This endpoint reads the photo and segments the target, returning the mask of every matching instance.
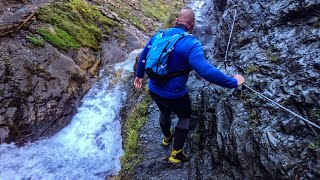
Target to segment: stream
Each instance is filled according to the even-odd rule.
[[[127,91],[131,84],[128,79],[133,72],[133,68],[136,56],[141,52],[140,48],[130,53],[126,61],[114,65],[110,65],[101,70],[99,79],[84,97],[82,100],[82,104],[73,118],[70,124],[55,135],[48,139],[44,139],[36,142],[30,143],[22,147],[18,147],[13,143],[0,145],[0,179],[4,179],[8,180],[15,179],[98,179],[103,179],[110,175],[115,175],[121,169],[120,164],[120,158],[123,154],[122,146],[121,127],[119,113],[125,99],[127,95]]]

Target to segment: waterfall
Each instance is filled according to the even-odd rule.
[[[130,87],[131,83],[127,82],[128,78],[133,71],[133,67],[137,54],[141,52],[141,48],[130,53],[128,58],[125,62],[119,63],[113,66],[108,66],[100,72],[101,75],[99,79],[84,97],[81,106],[69,125],[52,137],[28,144],[22,147],[18,147],[13,143],[0,145],[0,179],[83,179],[103,179],[109,175],[115,175],[120,169],[120,158],[123,153],[122,146],[121,129],[119,113],[127,94],[126,90]]]

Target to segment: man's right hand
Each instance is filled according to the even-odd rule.
[[[239,86],[245,83],[245,79],[242,75],[238,74],[233,77],[237,80],[238,83],[238,87]]]
[[[141,90],[143,79],[144,78],[140,78],[136,77],[134,81],[134,85],[136,89]]]

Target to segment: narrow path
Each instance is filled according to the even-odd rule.
[[[190,131],[184,147],[185,152],[191,157],[189,162],[182,163],[178,165],[174,165],[168,162],[168,158],[171,152],[171,149],[173,145],[173,141],[169,147],[163,147],[161,143],[163,136],[159,123],[159,118],[160,112],[158,108],[154,102],[149,109],[148,121],[142,129],[140,133],[139,143],[141,144],[141,152],[144,158],[138,167],[135,172],[135,179],[149,179],[179,180],[190,179],[202,179],[206,177],[210,177],[213,178],[211,173],[213,168],[211,165],[206,167],[201,167],[206,165],[203,164],[203,156],[206,159],[211,159],[211,155],[206,151],[203,153],[199,151],[199,134],[197,134],[197,129],[191,130]],[[188,6],[194,9],[196,13],[197,23],[197,28],[201,29],[204,22],[202,18],[201,9],[205,1],[201,0],[193,0]],[[177,116],[172,116],[173,127],[175,127],[178,120]],[[209,173],[203,176],[199,169],[200,168],[203,170],[207,169]]]
[[[154,102],[153,102],[149,109],[148,121],[142,129],[140,133],[139,143],[141,144],[141,152],[139,152],[143,154],[144,159],[136,170],[136,174],[134,179],[165,179],[167,180],[188,179],[188,175],[190,163],[189,162],[183,163],[179,165],[174,165],[168,162],[168,158],[170,154],[173,143],[171,143],[170,147],[165,147],[161,145],[161,142],[163,137],[160,126],[158,120],[160,112],[158,108]],[[175,125],[178,119],[175,117],[173,117],[173,124]]]

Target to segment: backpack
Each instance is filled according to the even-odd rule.
[[[190,73],[190,69],[183,70],[175,72],[168,72],[167,70],[167,66],[168,58],[171,52],[172,52],[177,41],[184,37],[188,36],[190,34],[187,32],[180,33],[172,36],[164,36],[164,32],[165,31],[161,30],[155,35],[155,39],[152,44],[147,55],[146,62],[146,73],[149,77],[151,79],[156,81],[159,85],[165,84],[169,79],[182,75]]]

